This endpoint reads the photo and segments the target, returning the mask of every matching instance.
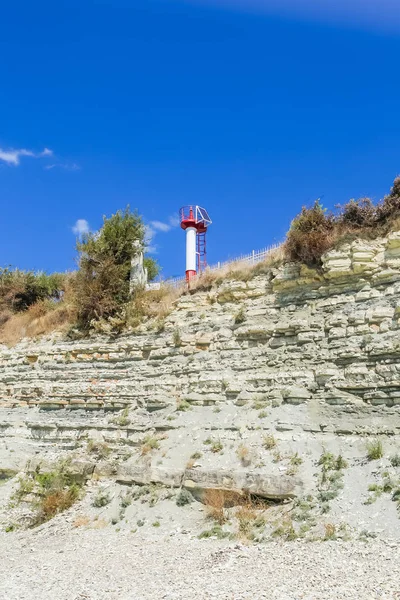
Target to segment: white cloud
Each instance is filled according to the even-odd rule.
[[[162,232],[166,232],[170,231],[171,227],[172,226],[167,223],[166,223],[158,221],[152,221],[150,224],[150,225],[154,230]]]
[[[172,227],[174,228],[179,226],[180,224],[180,220],[178,216],[174,215],[169,217],[169,222],[171,226]]]
[[[151,221],[149,224],[145,225],[145,238],[146,252],[151,253],[157,253],[157,245],[153,243],[155,236],[159,233],[166,233],[179,225],[179,219],[173,215],[168,218],[168,222],[156,221]]]
[[[89,224],[87,220],[83,219],[78,219],[72,228],[73,233],[76,235],[80,236],[84,234],[89,233]]]
[[[51,170],[55,168],[58,168],[63,169],[69,171],[75,171],[80,170],[80,166],[78,164],[74,163],[54,163],[44,166],[45,171],[46,170]]]
[[[39,158],[51,156],[53,155],[53,151],[45,147],[42,152],[36,153],[31,150],[25,149],[14,149],[4,150],[0,148],[0,161],[2,161],[9,165],[19,166],[20,162],[20,157],[25,156],[35,158]]]

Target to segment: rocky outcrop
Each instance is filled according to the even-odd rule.
[[[100,336],[81,341],[68,341],[59,336],[34,341],[25,340],[13,348],[2,348],[0,354],[0,437],[3,455],[7,468],[39,451],[76,448],[89,438],[100,439],[119,449],[124,458],[114,468],[115,477],[122,482],[159,482],[172,486],[241,488],[270,498],[286,498],[302,493],[312,479],[309,466],[290,470],[290,457],[295,452],[316,457],[324,447],[351,449],[354,457],[365,452],[355,439],[382,434],[395,449],[400,429],[400,231],[386,237],[372,241],[356,240],[324,255],[321,273],[293,263],[268,270],[251,279],[227,280],[209,290],[181,296],[169,317],[154,330],[152,323],[114,339]],[[282,459],[262,450],[265,435],[276,435]],[[240,443],[248,449],[251,467],[245,466],[237,454]],[[150,452],[142,450],[150,434],[155,441]],[[217,439],[222,449],[211,448]],[[202,454],[200,461],[189,457]]]

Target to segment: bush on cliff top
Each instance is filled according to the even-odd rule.
[[[286,254],[290,260],[299,261],[311,266],[315,266],[319,263],[321,255],[331,246],[332,240],[332,233],[334,229],[334,218],[332,214],[328,214],[319,201],[316,201],[312,207],[307,209],[303,207],[301,212],[292,222],[291,227],[287,235],[286,245]]]
[[[301,212],[292,222],[284,246],[285,259],[292,261],[300,262],[312,267],[317,267],[321,265],[321,256],[328,250],[332,248],[350,235],[364,236],[372,238],[386,234],[400,217],[400,176],[394,180],[390,193],[386,196],[375,206],[370,198],[351,199],[346,205],[337,207],[338,211],[336,215],[327,212],[317,200],[311,208],[303,207]]]

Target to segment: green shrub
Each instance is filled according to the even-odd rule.
[[[107,505],[111,502],[111,497],[109,493],[103,489],[100,489],[97,494],[93,500],[92,505],[97,508],[101,508]]]
[[[210,448],[213,453],[217,453],[221,452],[223,448],[223,443],[219,440],[215,440],[211,438],[207,438],[203,443],[210,446]]]
[[[376,460],[377,460],[383,457],[384,453],[383,446],[381,440],[374,440],[367,442],[366,446],[367,452],[367,457],[369,461]]]
[[[85,234],[82,239],[77,241],[77,249],[79,253],[79,269],[74,280],[74,286],[78,315],[78,324],[84,329],[88,329],[92,320],[106,319],[119,315],[130,299],[130,274],[132,258],[138,253],[145,244],[145,229],[142,219],[137,212],[131,212],[129,206],[123,211],[119,210],[109,218],[103,217],[103,225],[98,232]],[[125,324],[123,317],[121,327]]]
[[[13,498],[19,502],[28,500],[30,495],[34,497],[29,501],[35,509],[35,512],[31,522],[31,526],[36,526],[52,518],[57,514],[66,510],[72,506],[79,498],[82,486],[73,481],[72,476],[67,472],[65,463],[59,462],[53,471],[44,473],[36,472],[31,474],[27,474],[19,479],[19,485],[15,492]]]
[[[400,454],[395,454],[389,458],[390,462],[393,467],[399,467],[400,465]]]
[[[184,506],[191,503],[194,499],[192,495],[187,489],[183,488],[179,493],[176,498],[176,505],[180,507]]]
[[[223,530],[220,525],[214,525],[211,529],[201,532],[198,537],[200,539],[209,539],[207,538],[215,537],[219,539],[231,538],[232,534],[228,532]]]

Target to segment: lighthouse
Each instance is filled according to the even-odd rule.
[[[212,222],[206,210],[199,206],[193,205],[189,205],[181,208],[179,213],[180,215],[181,228],[186,232],[186,281],[188,281],[206,268],[206,235],[208,227]]]

